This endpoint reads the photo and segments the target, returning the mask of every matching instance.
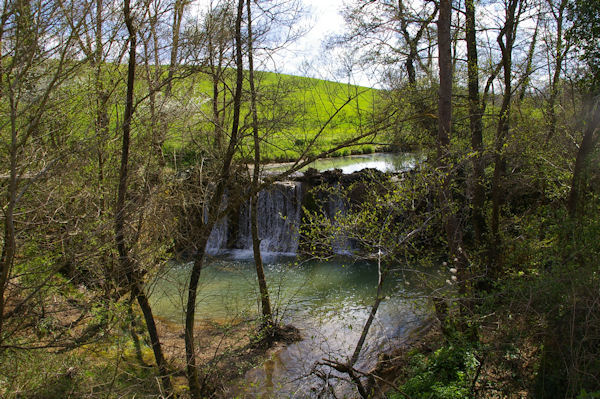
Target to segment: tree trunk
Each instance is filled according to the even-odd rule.
[[[552,13],[555,17],[557,25],[556,40],[555,59],[554,70],[551,81],[551,88],[550,97],[548,101],[547,110],[549,119],[548,124],[548,132],[546,138],[546,145],[556,133],[556,126],[557,120],[555,106],[559,94],[560,78],[563,62],[566,52],[563,48],[564,47],[563,38],[563,26],[564,12],[567,6],[567,0],[561,0],[557,14]],[[551,2],[549,7],[552,7]]]
[[[469,114],[471,134],[471,146],[474,153],[472,161],[473,165],[472,188],[473,193],[472,206],[472,220],[476,245],[480,244],[485,230],[485,219],[483,214],[483,210],[485,198],[484,181],[484,167],[482,155],[484,150],[482,118],[483,112],[480,100],[479,85],[479,78],[478,55],[476,37],[475,14],[475,7],[474,0],[466,0],[466,34],[468,73]]]
[[[200,382],[198,375],[195,354],[195,342],[194,337],[195,311],[198,284],[203,265],[206,245],[212,228],[215,223],[204,225],[200,234],[200,240],[197,252],[192,269],[188,291],[188,300],[186,310],[185,332],[184,333],[186,353],[186,363],[188,383],[191,397],[197,399],[202,398]]]
[[[133,301],[130,301],[128,305],[128,315],[130,319],[130,332],[131,338],[133,342],[136,357],[141,366],[148,367],[144,361],[139,336],[137,332],[137,326],[138,324],[133,309]]]
[[[10,159],[10,174],[6,198],[7,204],[4,213],[4,232],[2,252],[0,260],[0,344],[5,338],[3,334],[4,320],[5,297],[8,280],[14,261],[16,249],[16,242],[14,220],[14,215],[17,199],[17,189],[18,185],[17,181],[18,175],[17,157],[18,149],[17,126],[17,110],[12,91],[12,87],[8,87],[10,104],[10,122],[11,126]]]
[[[501,255],[502,240],[500,234],[499,228],[501,207],[503,200],[502,196],[503,186],[503,177],[505,173],[506,162],[503,152],[504,145],[509,134],[510,128],[509,123],[510,119],[512,92],[512,54],[516,24],[515,18],[516,8],[520,0],[510,0],[506,13],[506,19],[505,24],[498,37],[497,41],[501,49],[502,59],[502,66],[504,73],[504,88],[503,99],[500,111],[496,135],[496,141],[494,149],[494,171],[492,181],[492,208],[491,231],[492,236],[490,242],[489,263],[492,268],[491,272],[493,277],[499,277],[502,262]]]
[[[251,16],[251,1],[246,1],[248,22],[247,26],[248,34],[248,55],[249,77],[252,121],[252,127],[254,146],[254,158],[253,181],[252,179],[254,193],[251,198],[251,227],[253,250],[261,300],[261,306],[263,318],[263,326],[267,331],[273,328],[273,320],[269,295],[264,270],[260,247],[260,240],[258,234],[258,188],[260,184],[260,145],[257,106],[257,97],[254,76],[253,51],[252,21]]]
[[[165,90],[165,97],[169,97],[171,94],[172,86],[172,82],[176,68],[177,68],[178,60],[179,40],[181,23],[182,19],[186,0],[176,0],[173,7],[173,25],[172,38],[169,69],[168,71],[167,82]]]
[[[524,77],[521,82],[521,85],[519,97],[519,102],[523,102],[527,89],[530,83],[530,78],[532,71],[533,62],[533,58],[535,54],[535,50],[537,42],[537,37],[539,28],[540,20],[539,15],[536,21],[536,26],[532,37],[527,57],[526,65],[524,73]]]
[[[129,256],[129,250],[125,241],[125,235],[124,226],[126,217],[125,212],[125,206],[127,195],[129,153],[131,121],[133,113],[133,100],[135,77],[136,55],[136,35],[130,10],[130,0],[124,0],[124,16],[129,36],[129,56],[127,82],[126,104],[122,129],[123,134],[122,141],[122,148],[117,201],[115,209],[115,236],[120,266],[124,273],[132,295],[137,300],[144,315],[159,373],[166,391],[171,393],[171,386],[166,363],[162,350],[155,323],[148,300],[141,286],[140,278],[135,270],[134,262]]]
[[[172,392],[172,388],[170,380],[168,366],[163,353],[158,333],[152,311],[147,296],[137,282],[133,282],[131,295],[135,297],[142,311],[149,336],[155,359],[164,389],[168,396]]]
[[[440,0],[439,4],[438,27],[439,74],[439,92],[438,115],[438,156],[440,159],[446,155],[450,142],[450,136],[452,113],[452,105],[451,101],[452,93],[452,74],[451,39],[451,0]]]
[[[451,27],[452,7],[451,0],[440,0],[439,6],[438,27],[439,75],[440,82],[439,91],[438,116],[438,164],[440,169],[444,171],[443,181],[439,196],[440,206],[446,209],[444,222],[450,258],[457,270],[459,289],[459,294],[463,300],[461,300],[461,311],[465,308],[467,261],[463,251],[462,234],[458,218],[453,209],[454,200],[451,185],[454,173],[450,151],[450,135],[452,119],[452,84]],[[441,309],[437,313],[444,313]]]
[[[102,214],[106,208],[104,193],[105,193],[104,184],[104,144],[108,137],[109,119],[107,108],[108,96],[104,91],[102,74],[103,58],[103,36],[102,24],[103,4],[104,0],[96,0],[96,21],[95,44],[95,53],[92,62],[95,67],[95,87],[96,117],[95,126],[98,168],[98,184],[100,207],[100,213]]]
[[[188,298],[186,308],[185,343],[186,349],[187,372],[190,394],[193,399],[201,399],[202,395],[198,374],[195,355],[195,346],[193,333],[195,321],[195,312],[198,284],[204,260],[206,245],[212,228],[217,222],[219,208],[226,187],[230,178],[230,168],[238,142],[239,125],[240,119],[243,82],[242,36],[241,28],[244,6],[244,0],[238,0],[235,28],[236,72],[236,83],[233,101],[233,117],[231,134],[227,150],[225,154],[215,189],[208,206],[208,219],[201,232],[200,243],[193,265],[188,288]]]
[[[400,32],[408,47],[408,54],[406,58],[405,65],[409,84],[413,91],[409,96],[409,100],[417,112],[422,116],[418,121],[418,123],[423,131],[430,134],[435,135],[435,123],[434,119],[427,116],[432,113],[422,95],[418,93],[417,86],[417,75],[415,63],[420,63],[419,52],[419,43],[426,32],[429,25],[438,13],[438,5],[427,18],[422,21],[420,27],[412,37],[409,30],[408,19],[405,10],[405,6],[402,0],[399,0],[397,5],[398,13],[397,17],[400,23]]]
[[[600,129],[600,99],[596,98],[590,109],[587,119],[583,137],[577,153],[572,180],[571,188],[568,196],[567,209],[570,217],[575,219],[580,211],[580,204],[583,191],[585,187],[585,175],[589,156],[597,144],[600,137],[599,131]]]

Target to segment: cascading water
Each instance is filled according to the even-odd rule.
[[[223,218],[216,223],[212,230],[208,240],[206,250],[208,254],[214,255],[218,253],[222,250],[227,247],[228,230],[229,224],[227,218]]]
[[[299,240],[299,226],[301,218],[302,200],[302,182],[287,181],[285,182],[277,182],[259,193],[258,202],[258,230],[261,243],[261,250],[267,253],[295,254],[298,250]],[[214,255],[229,250],[240,250],[242,254],[252,249],[250,207],[249,200],[240,207],[234,222],[225,217],[215,225],[207,243],[207,252]]]
[[[327,203],[327,210],[326,214],[329,219],[335,222],[336,217],[342,217],[346,215],[347,208],[346,207],[346,203],[340,195],[336,194],[333,194],[329,196]],[[332,252],[339,255],[347,255],[351,253],[353,249],[353,246],[351,241],[341,230],[337,235],[333,237],[332,244]]]
[[[264,253],[296,254],[299,246],[303,204],[312,211],[320,212],[331,220],[335,219],[336,215],[346,215],[348,202],[335,192],[359,178],[369,178],[369,173],[360,174],[366,171],[365,167],[374,167],[380,171],[406,170],[414,167],[416,157],[412,155],[402,154],[400,167],[394,164],[397,154],[378,154],[376,159],[383,158],[384,166],[372,164],[374,154],[365,162],[360,158],[350,159],[339,158],[334,161],[353,161],[351,173],[338,169],[330,171],[319,172],[314,169],[309,175],[295,180],[274,183],[259,193],[258,204],[258,226],[261,249]],[[214,227],[207,244],[207,252],[213,255],[226,252],[239,251],[234,254],[243,258],[251,256],[252,244],[249,200],[238,208],[238,210],[219,221]],[[332,240],[332,253],[347,255],[356,249],[356,244],[341,232]],[[334,187],[332,191],[322,190],[319,194],[302,196],[319,185]],[[222,205],[222,211],[228,202],[226,197]],[[275,167],[268,169],[275,172]]]
[[[301,183],[292,181],[275,183],[270,187],[260,192],[258,199],[258,232],[261,243],[261,251],[270,252],[295,254],[298,250],[299,236],[299,227],[301,215]],[[252,248],[250,207],[248,202],[240,209],[239,222],[239,229],[236,247],[242,249],[248,249]]]
[[[231,384],[224,396],[257,397],[314,397],[320,392],[324,397],[355,397],[356,393],[352,385],[336,379],[344,376],[326,368],[317,370],[315,366],[324,358],[347,359],[354,349],[364,323],[369,316],[378,276],[377,264],[357,262],[340,257],[332,262],[290,261],[274,256],[265,261],[265,273],[272,291],[271,297],[281,321],[297,326],[304,337],[302,341],[278,348],[263,365],[250,370],[240,382]],[[340,169],[330,172],[311,171],[293,181],[274,183],[258,194],[258,227],[262,252],[295,254],[299,250],[300,234],[304,209],[327,217],[335,224],[335,217],[349,214],[349,207],[364,201],[360,194],[361,182],[376,178],[370,170],[344,175]],[[224,319],[259,315],[258,302],[248,298],[258,298],[255,269],[252,260],[252,245],[249,202],[245,202],[215,225],[207,243],[207,253],[229,255],[208,260],[203,274],[202,301],[198,301],[198,312],[209,318]],[[404,274],[390,274],[384,297],[356,366],[367,371],[375,365],[377,354],[398,346],[413,332],[428,322],[426,311],[416,305],[423,296],[409,285]],[[180,309],[174,308],[185,293],[189,276],[189,266],[176,265],[153,292],[153,305],[159,315],[175,321],[184,320]],[[359,245],[340,232],[333,237],[331,251],[339,254],[360,251]],[[317,371],[334,377],[325,383],[317,375]],[[220,212],[233,200],[225,195]],[[321,389],[325,386],[332,390],[331,396]]]

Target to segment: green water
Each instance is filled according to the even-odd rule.
[[[340,260],[327,262],[311,261],[301,262],[288,258],[266,261],[265,271],[269,286],[271,299],[280,318],[295,318],[299,313],[306,315],[331,311],[340,311],[355,306],[367,306],[373,302],[378,278],[376,264]],[[259,311],[258,292],[256,274],[253,262],[249,260],[215,259],[209,261],[202,271],[197,304],[197,318],[222,319],[240,317],[254,317]],[[151,297],[153,308],[159,316],[174,322],[183,322],[184,305],[187,298],[186,289],[192,264],[173,264],[158,280],[152,288]],[[386,286],[386,295],[402,294],[405,290],[402,275],[395,275],[388,279]]]
[[[265,267],[272,303],[279,321],[292,324],[300,329],[304,339],[279,350],[263,366],[252,369],[238,385],[232,385],[232,397],[240,394],[244,397],[279,397],[292,394],[296,397],[311,397],[311,391],[323,383],[310,373],[316,362],[325,357],[347,359],[355,346],[374,299],[378,279],[377,264],[340,259],[327,262],[312,261],[302,262],[288,258],[267,258]],[[202,272],[197,308],[197,319],[213,319],[254,318],[259,310],[256,274],[253,262],[249,260],[211,259]],[[357,366],[367,369],[375,363],[377,353],[388,350],[398,345],[413,331],[422,326],[426,316],[419,292],[407,280],[408,274],[397,272],[389,276],[385,285],[386,298],[381,304]],[[173,264],[156,283],[150,296],[156,315],[183,324],[183,309],[187,297],[186,286],[191,264]],[[342,384],[335,387],[338,392],[351,392],[353,388]],[[395,265],[401,271],[403,265]]]

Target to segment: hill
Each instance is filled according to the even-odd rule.
[[[263,161],[289,161],[310,153],[318,152],[332,147],[361,133],[370,122],[372,112],[380,91],[375,89],[311,78],[268,72],[257,72],[258,110],[261,140],[261,150]],[[223,81],[218,84],[217,104],[213,104],[215,89],[209,75],[183,79],[177,83],[176,94],[182,98],[187,97],[188,104],[196,104],[198,112],[193,113],[184,121],[177,121],[171,125],[168,137],[164,144],[166,153],[196,151],[198,142],[197,135],[202,135],[209,146],[213,138],[210,133],[219,129],[213,121],[217,112],[221,121],[221,125],[226,127],[225,131],[229,131],[231,112],[226,106],[230,97],[228,81],[233,86],[233,70],[224,70]],[[364,140],[357,145],[337,151],[332,156],[339,156],[360,153],[371,153],[377,149],[369,141]],[[249,99],[246,98],[242,106],[242,134],[248,136],[250,132],[250,118]],[[238,154],[243,158],[250,158],[251,148],[247,139]],[[189,127],[191,121],[195,121],[196,131],[183,134]]]

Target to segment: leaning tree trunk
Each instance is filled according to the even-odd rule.
[[[171,393],[171,386],[166,362],[163,353],[150,305],[142,286],[141,280],[135,269],[134,261],[130,258],[128,249],[125,240],[125,204],[127,196],[128,172],[131,121],[133,113],[133,100],[135,77],[136,55],[136,35],[130,10],[130,0],[124,0],[124,15],[129,37],[129,56],[127,82],[126,104],[122,129],[123,134],[122,141],[122,148],[117,201],[115,209],[115,236],[120,265],[124,273],[132,295],[137,301],[143,313],[159,373],[165,390]]]
[[[185,331],[184,335],[186,348],[187,374],[190,394],[193,399],[202,399],[202,392],[198,375],[195,352],[194,328],[197,293],[200,276],[204,261],[206,246],[212,228],[217,222],[220,204],[227,185],[230,179],[230,168],[238,142],[239,127],[241,108],[243,77],[242,40],[241,25],[244,7],[244,0],[238,0],[235,29],[236,77],[236,83],[233,101],[233,116],[231,133],[227,150],[223,159],[216,186],[208,205],[208,216],[207,223],[203,225],[201,233],[201,241],[192,268],[188,290],[188,297],[186,309]]]

